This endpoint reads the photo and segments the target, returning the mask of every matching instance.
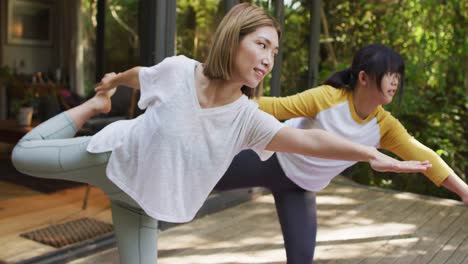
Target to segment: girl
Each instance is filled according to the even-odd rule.
[[[281,98],[261,97],[258,101],[261,109],[281,120],[292,118],[284,123],[290,127],[310,130],[316,128],[342,136],[356,143],[386,149],[407,160],[429,160],[433,166],[425,172],[426,176],[437,185],[441,185],[459,195],[464,203],[468,205],[468,187],[438,155],[411,137],[397,119],[381,107],[391,102],[398,89],[401,96],[403,91],[404,61],[398,53],[383,45],[373,44],[363,48],[355,54],[351,67],[332,75],[323,85],[292,96]],[[214,189],[221,190],[246,187],[261,186],[269,188],[273,194],[283,234],[288,263],[300,264],[312,263],[315,245],[316,231],[316,212],[315,193],[326,187],[333,178],[356,161],[331,160],[291,153],[277,153],[266,162],[262,162],[249,151],[244,151],[237,156],[226,173]]]
[[[259,110],[256,103],[247,98],[261,92],[258,88],[266,74],[271,71],[281,32],[276,21],[259,8],[248,4],[239,4],[230,10],[218,27],[210,53],[204,64],[183,56],[171,57],[152,67],[136,67],[119,74],[107,74],[96,88],[96,96],[83,104],[45,122],[25,136],[16,146],[12,155],[13,162],[18,170],[34,176],[65,179],[89,183],[101,187],[111,200],[114,226],[120,255],[121,263],[157,263],[157,221],[184,222],[191,221],[206,198],[228,167],[234,156],[243,149],[252,149],[263,159],[269,158],[271,151],[288,151],[327,158],[346,159],[371,162],[374,168],[381,170],[396,170],[423,171],[430,166],[427,162],[399,162],[379,152],[373,147],[362,146],[320,130],[303,130],[285,127],[271,116]],[[138,105],[147,111],[136,119],[113,123],[92,137],[72,138],[76,131],[93,115],[110,110],[110,96],[117,85],[123,85],[142,90]]]

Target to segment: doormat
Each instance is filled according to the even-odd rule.
[[[20,234],[21,237],[25,238],[47,245],[58,248],[77,243],[90,239],[95,238],[113,231],[113,226],[110,224],[90,218],[82,218],[74,220],[61,224],[56,224],[43,228],[29,232]]]

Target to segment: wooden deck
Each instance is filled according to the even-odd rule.
[[[337,178],[328,188],[318,194],[319,229],[315,263],[402,263],[468,264],[468,208],[455,201],[366,187],[354,184],[342,178]],[[198,219],[188,224],[177,226],[161,233],[159,241],[159,264],[203,263],[236,264],[252,263],[263,264],[269,263],[274,264],[285,263],[282,237],[275,212],[272,195],[265,195],[254,200],[224,211]],[[92,256],[74,261],[69,264],[102,264],[119,263],[115,248]]]
[[[0,182],[0,189],[2,192],[0,203],[0,262],[15,263],[35,257],[44,254],[55,251],[54,247],[44,245],[31,240],[20,237],[21,233],[27,232],[53,224],[61,223],[83,217],[91,217],[106,222],[110,222],[111,216],[108,200],[100,190],[93,188],[90,195],[90,199],[86,210],[82,210],[83,199],[85,192],[85,187],[81,187],[69,189],[51,194],[44,194],[33,191],[23,187],[8,183]]]

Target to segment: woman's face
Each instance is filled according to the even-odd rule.
[[[268,26],[256,28],[256,31],[244,36],[239,45],[239,48],[237,52],[235,65],[236,67],[233,76],[233,81],[241,82],[242,84],[252,88],[256,87],[272,69],[274,64],[274,58],[278,52],[278,35],[275,28]]]

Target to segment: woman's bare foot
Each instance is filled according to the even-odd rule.
[[[111,103],[111,98],[114,93],[115,93],[116,89],[117,88],[114,88],[108,91],[100,91],[95,94],[93,98],[90,99],[90,102],[96,114],[101,113],[106,113],[110,112],[112,106]]]
[[[66,111],[68,115],[72,120],[75,126],[78,131],[89,119],[98,114],[103,113],[108,113],[111,109],[111,96],[115,93],[116,87],[107,91],[101,91],[96,93],[93,97],[82,104],[70,109]]]

